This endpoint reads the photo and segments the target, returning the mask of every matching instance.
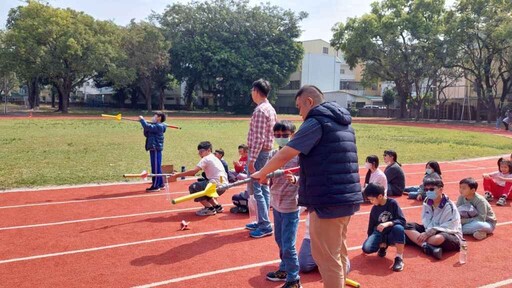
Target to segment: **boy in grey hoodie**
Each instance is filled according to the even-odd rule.
[[[415,223],[407,223],[405,229],[406,238],[408,244],[415,244],[421,247],[426,254],[433,256],[438,259],[442,259],[442,251],[458,251],[460,247],[460,243],[462,236],[461,218],[456,206],[443,192],[444,183],[438,179],[426,178],[423,183],[424,189],[427,195],[422,207],[422,225]]]

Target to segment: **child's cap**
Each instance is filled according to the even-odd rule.
[[[369,183],[365,189],[364,190],[364,194],[368,197],[378,197],[378,195],[384,195],[385,190],[383,186],[373,183]]]

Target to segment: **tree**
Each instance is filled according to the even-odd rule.
[[[114,52],[113,46],[118,40],[118,27],[109,21],[97,21],[86,14],[69,9],[58,9],[35,1],[29,0],[26,6],[20,6],[10,10],[7,26],[7,42],[10,48],[15,54],[20,73],[30,86],[40,81],[41,77],[45,77],[57,88],[59,96],[59,109],[65,114],[68,110],[70,92],[76,87],[82,84],[97,72],[102,70],[109,65]]]
[[[437,59],[442,53],[443,47],[441,33],[443,25],[444,5],[444,0],[383,0],[385,1],[372,3],[372,11],[358,18],[349,18],[346,23],[339,23],[333,27],[334,34],[330,44],[337,49],[342,50],[348,64],[353,68],[360,64],[364,66],[363,76],[367,82],[378,80],[394,82],[400,104],[400,118],[405,117],[406,105],[411,98],[413,88],[416,95],[410,102],[416,107],[418,116],[423,103],[424,97],[431,92],[434,72],[439,69],[442,62]]]
[[[387,111],[387,117],[390,117],[389,108],[389,106],[393,104],[395,100],[396,94],[396,92],[391,89],[386,89],[383,94],[383,97],[382,95],[384,105],[386,105]]]
[[[168,7],[164,13],[158,16],[161,25],[166,32],[166,36],[173,44],[170,50],[170,61],[174,77],[181,82],[186,81],[185,98],[188,108],[192,110],[192,96],[196,86],[219,95],[219,103],[225,108],[230,105],[248,107],[250,103],[248,92],[253,81],[259,78],[264,78],[270,81],[273,87],[282,87],[296,69],[302,59],[303,51],[301,44],[293,40],[300,36],[299,22],[307,16],[303,11],[297,15],[291,11],[267,4],[249,7],[249,1],[215,0],[202,2],[193,2],[189,4],[174,4]]]
[[[162,74],[167,74],[170,72],[168,51],[170,47],[170,42],[166,40],[158,27],[151,23],[142,21],[139,23],[132,21],[127,28],[127,32],[122,42],[127,57],[128,67],[134,70],[137,76],[137,83],[146,101],[146,107],[148,111],[152,111],[152,89],[154,86],[156,78]]]
[[[512,44],[512,31],[511,27],[512,19],[510,12],[512,8],[512,2],[504,0],[460,0],[454,10],[447,15],[447,29],[446,36],[449,49],[453,49],[457,59],[453,66],[462,69],[465,73],[466,79],[472,83],[477,95],[477,121],[479,121],[483,106],[488,109],[487,120],[494,121],[496,114],[496,108],[495,101],[500,81],[503,85],[502,96],[508,94],[511,88],[510,77],[511,67],[506,63],[511,52]]]
[[[14,71],[13,63],[10,52],[5,48],[4,42],[5,40],[5,32],[2,30],[0,30],[0,96],[4,94],[6,98],[14,88],[18,86],[18,80],[16,75]],[[7,113],[6,109],[4,112]]]

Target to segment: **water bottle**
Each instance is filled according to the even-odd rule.
[[[466,240],[461,240],[460,244],[459,261],[460,264],[464,264],[467,262],[467,258],[468,248]]]
[[[181,166],[181,172],[185,172],[186,168],[185,166]],[[183,177],[182,175],[181,179],[185,179],[184,175]]]

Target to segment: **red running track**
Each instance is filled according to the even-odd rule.
[[[251,239],[243,228],[249,216],[224,213],[208,217],[199,217],[194,213],[199,207],[192,201],[173,206],[167,202],[165,193],[144,193],[145,184],[112,185],[33,191],[0,193],[0,287],[130,287],[147,285],[146,287],[277,287],[283,284],[266,281],[264,275],[278,267],[278,250],[273,238]],[[416,247],[407,247],[405,253],[405,270],[397,274],[389,270],[395,252],[390,247],[387,258],[361,255],[360,246],[365,239],[370,205],[362,205],[361,209],[352,219],[349,227],[348,240],[352,270],[349,277],[361,283],[365,287],[411,287],[415,285],[426,287],[476,287],[512,278],[508,263],[512,256],[510,247],[512,212],[510,205],[497,207],[492,204],[500,223],[494,235],[483,241],[476,241],[469,237],[469,259],[466,265],[458,265],[458,253],[447,253],[441,262],[426,257]],[[497,170],[496,158],[484,160],[441,162],[447,194],[454,200],[458,194],[458,180],[471,175],[481,183],[481,174]],[[400,197],[399,201],[408,221],[420,221],[420,202]],[[418,185],[423,176],[424,164],[404,164],[408,185]],[[320,276],[316,272],[302,276],[303,287],[322,287]],[[190,181],[171,183],[172,198],[184,195]],[[231,195],[242,190],[238,188],[227,191],[220,199],[229,211]],[[178,231],[181,220],[191,221],[191,230]],[[298,246],[304,233],[304,224],[300,224]]]

